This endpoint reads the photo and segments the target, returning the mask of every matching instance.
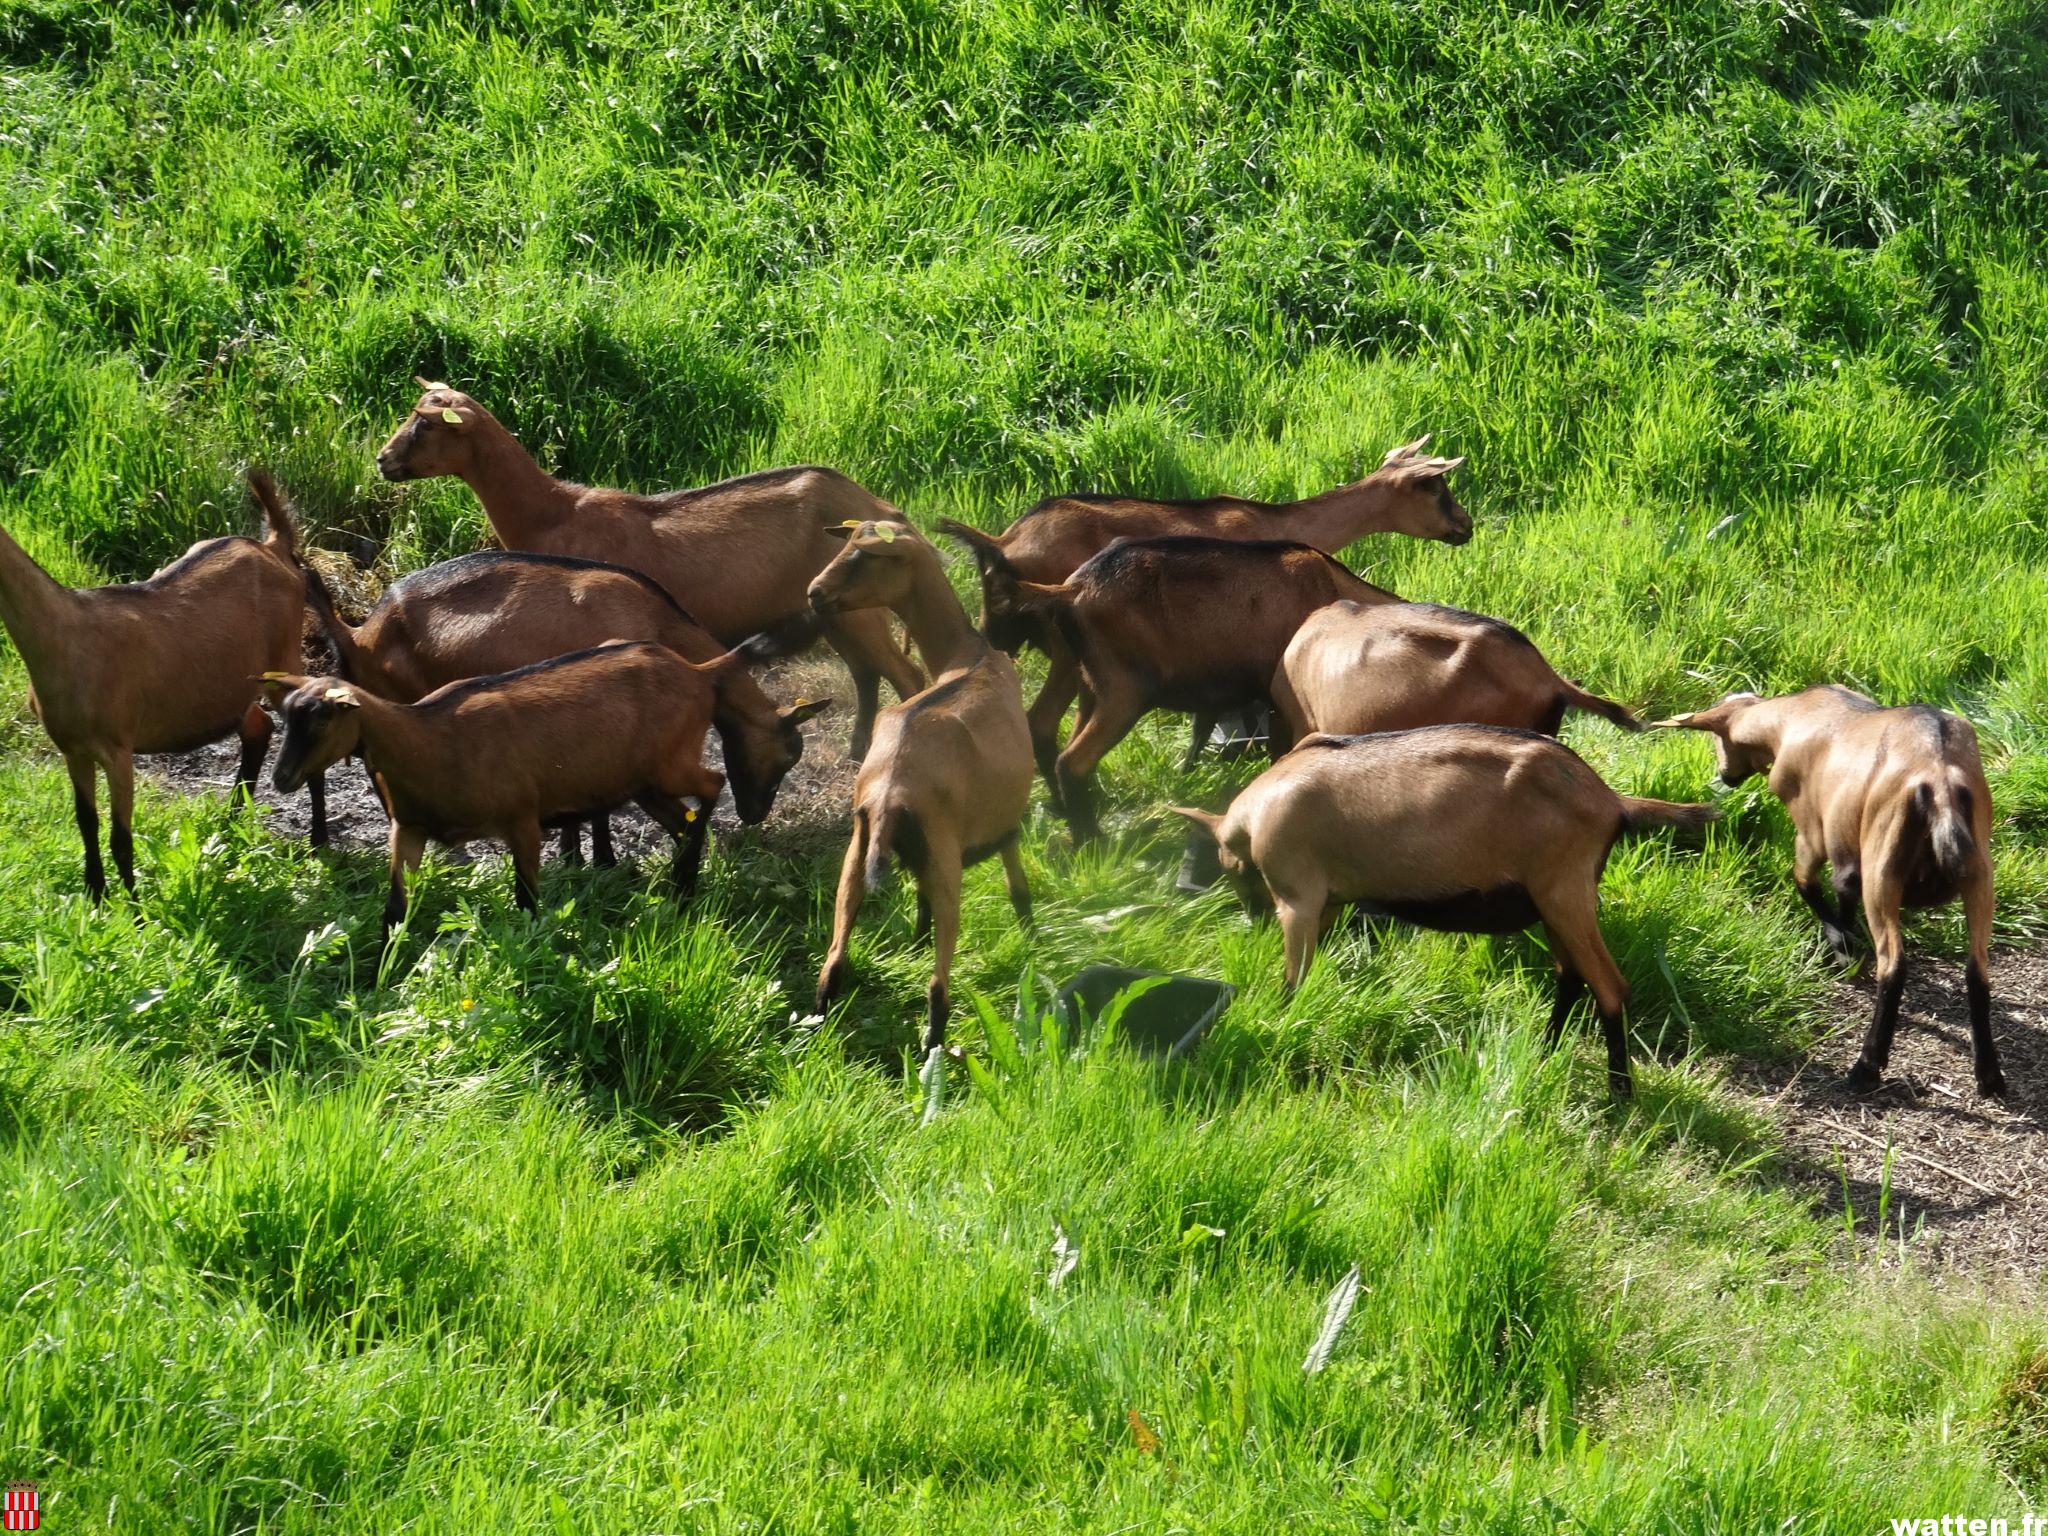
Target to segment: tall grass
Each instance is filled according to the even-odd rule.
[[[1298,998],[1280,996],[1278,937],[1225,902],[1168,895],[1174,840],[1146,808],[1231,792],[1241,768],[1177,775],[1169,726],[1144,729],[1105,764],[1112,845],[1076,855],[1041,811],[1026,838],[1041,923],[1022,936],[990,871],[967,882],[961,1036],[976,1061],[929,1127],[903,1067],[928,961],[903,899],[872,902],[843,1014],[802,1018],[831,869],[770,827],[711,861],[701,904],[679,915],[631,873],[549,871],[541,920],[513,912],[501,867],[430,864],[412,929],[380,958],[375,859],[311,856],[221,805],[143,796],[143,922],[84,906],[63,782],[15,716],[0,774],[0,1473],[41,1479],[52,1529],[298,1531],[1386,1529],[1869,1530],[1895,1514],[2008,1514],[2040,1492],[2048,1337],[2020,1304],[1862,1262],[1774,1180],[1770,1131],[1717,1083],[1719,1060],[1793,1051],[1812,1038],[1825,966],[1787,882],[1784,816],[1753,786],[1699,849],[1629,845],[1609,869],[1602,921],[1635,989],[1642,1100],[1609,1109],[1593,1049],[1541,1050],[1547,964],[1536,942],[1343,929]],[[1479,536],[1461,550],[1377,540],[1350,552],[1381,583],[1514,619],[1572,676],[1658,711],[1826,678],[1966,709],[1989,743],[2006,936],[2048,920],[2044,490],[2048,490],[2046,33],[2020,0],[1303,6],[476,0],[300,5],[16,0],[0,30],[0,519],[68,580],[124,579],[245,518],[239,466],[272,464],[328,543],[369,543],[387,573],[477,545],[486,529],[460,486],[378,484],[368,461],[424,373],[471,389],[562,475],[653,489],[805,458],[835,463],[911,510],[998,525],[1048,490],[1314,492],[1426,429],[1459,454]],[[1189,1064],[1153,1067],[1104,1042],[1018,1046],[1011,1012],[1047,978],[1102,958],[1222,974],[1241,994]],[[1690,799],[1709,777],[1700,744],[1589,726],[1572,742],[1621,786]],[[1356,1265],[1360,1299],[1325,1371],[1300,1369],[1330,1289]],[[1915,943],[1953,956],[1955,923],[1939,919]]]

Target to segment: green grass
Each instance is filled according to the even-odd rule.
[[[51,1529],[226,1532],[1476,1529],[1867,1532],[1895,1515],[2016,1514],[2045,1490],[2048,1336],[2026,1300],[1877,1266],[1780,1186],[1769,1131],[1719,1084],[1718,1062],[1797,1051],[1816,1029],[1824,963],[1788,885],[1785,817],[1752,786],[1700,848],[1631,844],[1609,869],[1602,922],[1636,990],[1641,1099],[1609,1107],[1594,1046],[1541,1050],[1547,968],[1536,942],[1343,929],[1297,999],[1280,996],[1277,934],[1167,890],[1178,841],[1152,807],[1229,793],[1245,769],[1174,770],[1178,721],[1155,721],[1108,761],[1112,845],[1076,856],[1040,809],[1026,839],[1040,930],[1019,935],[992,867],[968,877],[957,1033],[975,1058],[930,1126],[905,1065],[928,963],[900,889],[869,907],[850,1005],[828,1022],[801,1018],[824,933],[833,854],[773,823],[720,849],[688,915],[660,900],[658,872],[548,872],[539,922],[515,914],[502,865],[430,864],[412,930],[379,956],[379,858],[314,855],[222,805],[143,795],[141,916],[86,908],[63,778],[17,713],[0,768],[0,1476],[41,1479]],[[1422,431],[1472,462],[1458,484],[1480,527],[1464,549],[1375,541],[1351,554],[1379,582],[1516,621],[1572,676],[1660,713],[1825,678],[1965,709],[1989,746],[2005,936],[2048,929],[2048,528],[2047,34],[2020,0],[1602,6],[1451,0],[1324,7],[510,0],[332,6],[12,0],[0,27],[0,520],[70,580],[126,578],[245,520],[239,466],[270,463],[328,544],[372,540],[388,575],[478,544],[486,529],[461,486],[377,484],[369,460],[425,373],[469,388],[563,475],[654,489],[799,459],[832,462],[912,511],[997,525],[1056,488],[1307,494]],[[1018,1047],[1018,995],[1102,958],[1220,973],[1242,993],[1192,1063],[1158,1069],[1103,1041]],[[1570,739],[1620,786],[1689,799],[1710,777],[1702,744],[1575,724]],[[1329,1369],[1301,1372],[1329,1290],[1356,1264],[1363,1288]],[[1953,958],[1952,916],[1915,941]],[[1053,1287],[1056,1230],[1081,1256]]]

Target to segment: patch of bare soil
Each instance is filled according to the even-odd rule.
[[[1807,1058],[1787,1062],[1742,1065],[1731,1074],[1734,1085],[1759,1099],[1781,1127],[1792,1182],[1812,1190],[1818,1208],[1840,1214],[1846,1193],[1859,1231],[1876,1238],[1880,1257],[1897,1253],[1900,1232],[1920,1264],[2037,1281],[2048,1275],[2048,1041],[2048,948],[2002,950],[1992,956],[1993,1028],[2008,1088],[2003,1100],[1978,1097],[1972,1075],[1967,1007],[1960,964],[1914,957],[1886,1081],[1874,1094],[1857,1095],[1842,1080],[1858,1052],[1874,1006],[1874,984],[1868,973],[1832,984],[1834,1025]],[[1883,1234],[1875,1231],[1881,1203],[1886,1209]]]
[[[764,670],[759,679],[770,696],[785,703],[802,696],[834,698],[836,707],[805,726],[805,754],[783,782],[768,821],[760,829],[788,852],[798,843],[833,840],[847,825],[854,771],[846,756],[853,714],[852,687],[843,668],[829,651],[820,649]],[[326,779],[330,844],[339,849],[385,848],[388,822],[362,765],[350,761],[331,771]],[[232,786],[240,752],[240,742],[232,738],[186,753],[139,759],[143,774],[179,792],[226,794]],[[613,845],[621,863],[634,863],[668,850],[669,836],[636,807],[626,807],[612,817]],[[278,836],[303,840],[309,832],[308,800],[304,792],[281,797],[269,783],[276,743],[257,784],[257,801],[269,809],[267,824]],[[740,827],[729,795],[722,798],[712,817],[714,837],[733,835]],[[494,846],[475,845],[466,849],[442,849],[439,856],[458,860],[502,852]],[[716,768],[724,766],[715,732],[707,740],[706,761]]]

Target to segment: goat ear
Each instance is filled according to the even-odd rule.
[[[281,705],[284,700],[306,684],[307,679],[302,676],[280,672],[267,672],[262,675],[261,682],[265,697],[274,705]]]
[[[1460,455],[1450,459],[1437,461],[1438,472],[1443,475],[1447,475],[1467,464],[1467,456]]]
[[[1724,701],[1708,709],[1686,713],[1669,719],[1650,723],[1652,729],[1681,729],[1710,732],[1725,735],[1741,705],[1750,701],[1746,696]]]
[[[951,518],[939,518],[935,526],[939,531],[965,546],[974,558],[978,571],[984,574],[1014,574],[1000,541],[980,529]]]
[[[800,698],[791,705],[777,711],[780,718],[785,725],[797,726],[833,707],[835,700],[828,698],[815,700]]]
[[[826,525],[823,530],[828,535],[839,540],[850,540],[861,525],[858,520],[849,520],[838,524]]]
[[[1382,468],[1391,466],[1400,461],[1417,456],[1426,446],[1431,434],[1425,433],[1410,443],[1401,444],[1389,449],[1382,460]]]
[[[1220,830],[1223,819],[1222,815],[1206,812],[1196,808],[1181,806],[1168,806],[1169,811],[1184,818],[1205,831],[1214,839],[1220,841]]]

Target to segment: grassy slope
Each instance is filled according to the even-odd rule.
[[[1105,1050],[1017,1061],[922,1132],[898,1070],[926,964],[901,902],[871,907],[856,1001],[825,1030],[789,1023],[819,946],[829,853],[767,834],[723,851],[703,907],[681,920],[631,875],[553,875],[545,925],[512,916],[498,870],[434,869],[419,931],[377,972],[374,859],[313,860],[216,806],[145,802],[146,923],[84,911],[60,778],[21,721],[0,772],[0,1182],[4,1472],[41,1475],[68,1528],[433,1530],[1274,1527],[1438,1518],[1462,1527],[1754,1530],[1795,1516],[1861,1531],[1888,1513],[2012,1512],[2042,1476],[2041,1330],[2009,1309],[1826,1263],[1829,1234],[1750,1171],[1764,1144],[1695,1056],[1791,1049],[1808,1026],[1819,958],[1785,888],[1783,817],[1749,792],[1701,855],[1646,843],[1617,855],[1605,918],[1666,1066],[1627,1114],[1602,1108],[1592,1051],[1546,1061],[1534,1043],[1544,974],[1533,944],[1346,938],[1293,1004],[1277,996],[1278,942],[1224,906],[1163,901],[1172,835],[1134,818],[1112,852],[1075,859],[1043,820],[1029,840],[1043,928],[1027,948],[989,870],[970,878],[963,976],[1002,1010],[960,1032],[987,1061],[1028,956],[1048,974],[1102,956],[1218,969],[1247,990],[1195,1068],[1161,1077]],[[1318,490],[1421,429],[1472,460],[1473,545],[1357,550],[1378,580],[1520,621],[1569,673],[1658,709],[1825,677],[1959,704],[1987,727],[1998,782],[2006,923],[2048,918],[2041,496],[2048,477],[2043,45],[2017,0],[1518,8],[1467,1],[1318,7],[692,6],[517,0],[314,8],[32,0],[0,12],[0,516],[74,579],[132,574],[241,518],[235,466],[271,461],[327,536],[369,534],[396,570],[475,544],[482,524],[459,486],[373,487],[366,459],[422,372],[461,381],[565,474],[654,487],[808,457],[836,463],[912,509],[997,523],[1052,488]],[[1707,777],[1699,744],[1574,727],[1574,742],[1621,784],[1684,797]],[[1186,797],[1163,724],[1112,758],[1106,786],[1126,809]],[[1300,1375],[1324,1293],[1355,1262],[1366,1287],[1332,1370]],[[1082,1251],[1071,1278],[1046,1287],[1055,1223]]]

